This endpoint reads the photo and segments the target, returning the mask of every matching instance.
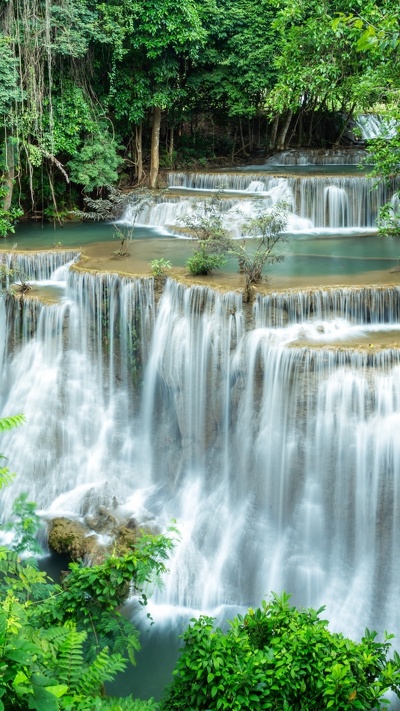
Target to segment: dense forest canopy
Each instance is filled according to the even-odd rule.
[[[0,7],[0,109],[3,119],[0,156],[2,215],[1,230],[20,210],[54,219],[81,200],[81,192],[90,193],[121,180],[127,184],[156,186],[159,168],[246,160],[251,155],[288,147],[331,146],[346,143],[346,127],[356,113],[373,111],[396,117],[400,84],[398,6],[394,1],[345,0],[108,0],[2,0]],[[384,156],[380,148],[375,154],[389,174],[398,170],[398,150]]]

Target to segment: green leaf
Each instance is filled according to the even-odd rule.
[[[65,694],[68,690],[68,685],[59,684],[57,685],[51,686],[47,686],[45,687],[46,691],[53,695],[57,698],[59,698]]]

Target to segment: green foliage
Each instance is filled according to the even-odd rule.
[[[88,196],[84,198],[85,204],[88,210],[75,213],[82,219],[96,221],[104,220],[114,222],[122,217],[125,211],[129,208],[129,224],[114,224],[114,231],[113,238],[117,238],[120,243],[119,249],[114,252],[114,256],[119,257],[123,257],[128,255],[127,244],[133,240],[135,223],[141,211],[153,203],[154,197],[152,193],[145,188],[140,188],[128,194],[124,193],[116,187],[106,185],[107,196],[94,199]]]
[[[73,563],[63,586],[56,586],[28,560],[21,561],[16,552],[0,547],[0,669],[3,673],[0,683],[0,709],[13,710],[30,708],[39,711],[110,709],[141,711],[156,709],[153,703],[109,700],[103,704],[104,683],[113,679],[116,673],[124,670],[128,660],[134,663],[134,655],[139,648],[137,633],[132,624],[119,614],[117,607],[125,598],[131,584],[139,591],[146,585],[156,584],[159,575],[166,570],[165,562],[172,545],[172,538],[143,536],[134,552],[120,558],[113,556],[100,565],[88,569]],[[142,604],[146,603],[146,595],[142,593]]]
[[[208,274],[214,270],[222,267],[227,262],[223,255],[210,253],[207,249],[207,243],[200,243],[186,262],[186,266],[187,266],[191,275],[195,276]]]
[[[26,421],[25,416],[21,414],[12,416],[4,417],[0,419],[0,433],[11,430],[19,426],[23,425]]]
[[[143,702],[127,699],[104,698],[104,684],[126,668],[128,660],[134,664],[134,655],[139,648],[137,632],[131,622],[122,617],[117,608],[125,598],[131,586],[141,595],[141,603],[146,604],[148,591],[166,570],[166,561],[173,545],[172,535],[144,536],[138,539],[135,549],[121,557],[113,555],[102,564],[87,568],[73,563],[62,585],[54,585],[44,572],[38,571],[32,559],[20,558],[20,554],[36,552],[34,544],[39,521],[34,505],[21,495],[14,504],[13,542],[9,548],[0,547],[0,711],[103,711],[156,711],[157,706],[153,701]],[[0,419],[0,431],[6,431],[25,422],[22,415]],[[11,480],[7,470],[0,470],[0,487]]]
[[[27,280],[27,276],[19,265],[18,265],[16,261],[11,261],[9,266],[0,260],[0,291],[7,291],[13,294],[18,293],[22,296],[32,288]],[[16,424],[11,425],[16,427]]]
[[[208,30],[207,44],[196,64],[196,68],[187,81],[192,91],[193,99],[199,107],[204,105],[214,111],[221,110],[225,116],[246,118],[256,115],[262,107],[264,97],[273,85],[275,77],[274,56],[279,50],[277,43],[277,33],[273,30],[272,22],[276,14],[276,7],[268,0],[238,0],[234,2],[223,0],[217,3],[209,0],[199,7],[204,25]]]
[[[153,276],[157,278],[157,277],[161,277],[165,276],[166,270],[172,269],[172,265],[170,261],[163,258],[158,259],[151,260],[151,271]]]
[[[18,415],[10,416],[8,417],[0,418],[0,433],[11,430],[16,427],[20,426],[25,423],[25,419],[24,415],[20,414]],[[8,467],[0,467],[0,489],[4,487],[9,485],[15,477],[15,473],[10,473]],[[5,459],[4,455],[0,453],[0,459]]]
[[[110,185],[105,185],[106,195],[95,199],[88,197],[84,199],[87,210],[83,212],[78,212],[77,215],[82,219],[94,221],[114,221],[120,219],[127,208],[130,208],[130,228],[134,227],[137,217],[144,208],[152,204],[154,197],[150,191],[144,188],[140,188],[128,194]]]
[[[83,186],[85,191],[91,193],[95,188],[99,188],[116,182],[118,177],[117,170],[123,161],[117,154],[117,144],[115,140],[108,132],[104,126],[100,124],[94,133],[86,139],[83,146],[75,157],[69,160],[67,164],[70,170],[71,180]]]
[[[242,244],[233,240],[229,252],[230,256],[234,257],[238,260],[240,271],[245,275],[244,301],[250,301],[252,295],[251,286],[261,281],[263,277],[263,270],[266,264],[272,264],[283,260],[284,256],[276,252],[277,244],[286,240],[283,231],[287,222],[287,203],[281,202],[273,206],[270,210],[266,209],[262,199],[256,199],[253,203],[253,216],[248,218],[242,225],[242,232],[245,238],[251,236],[252,240],[247,241],[243,239]]]
[[[217,193],[211,200],[199,202],[193,212],[181,220],[185,228],[189,230],[193,238],[197,243],[192,256],[186,261],[186,265],[192,275],[206,275],[215,269],[222,267],[226,262],[225,256],[231,243],[231,239],[223,223],[223,207],[221,193]]]
[[[39,517],[36,513],[36,503],[28,501],[27,495],[23,493],[13,502],[12,512],[13,522],[8,524],[7,528],[13,531],[14,534],[11,546],[14,551],[19,554],[28,553],[32,555],[39,555],[42,551],[41,547],[37,541],[36,536],[41,526],[41,522]]]
[[[6,237],[8,233],[15,233],[15,223],[17,222],[18,218],[22,216],[23,212],[19,207],[12,207],[8,210],[3,209],[0,205],[0,237]],[[0,202],[4,198],[7,193],[8,188],[0,184]]]
[[[267,263],[272,264],[283,260],[283,255],[276,252],[277,244],[285,240],[283,231],[287,222],[288,203],[283,201],[269,209],[262,198],[253,199],[252,215],[245,220],[241,227],[243,238],[242,242],[232,239],[223,221],[223,212],[222,191],[208,203],[200,203],[191,215],[181,220],[183,224],[190,230],[197,242],[193,255],[185,262],[192,275],[207,275],[214,269],[221,267],[226,263],[226,257],[232,257],[238,260],[240,272],[245,275],[244,301],[250,301],[252,294],[251,285],[261,281],[263,269]],[[253,237],[247,241],[245,237]]]
[[[400,197],[399,193],[396,193],[393,198],[391,203],[387,204],[381,208],[378,221],[379,234],[382,236],[399,237],[400,235],[400,206],[399,208]]]
[[[0,32],[0,115],[5,116],[9,111],[13,103],[21,99],[21,93],[18,83],[17,60],[12,50],[12,38]]]
[[[281,597],[273,594],[270,601],[263,601],[261,608],[237,616],[231,623],[227,632],[214,628],[212,618],[203,616],[194,621],[183,636],[184,646],[175,671],[175,678],[163,706],[164,711],[208,710],[253,711],[257,709],[280,709],[288,711],[314,711],[319,708],[340,711],[379,709],[385,701],[383,696],[390,689],[400,694],[400,657],[395,651],[393,659],[389,659],[390,637],[386,635],[383,643],[376,642],[376,633],[366,630],[361,642],[357,643],[327,629],[328,622],[318,617],[324,608],[317,611],[296,609],[289,604],[290,596],[283,593]]]

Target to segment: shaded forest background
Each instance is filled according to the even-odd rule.
[[[400,85],[398,6],[391,0],[381,2],[330,0],[59,0],[2,0],[0,7],[0,113],[4,118],[0,143],[0,192],[3,220],[10,221],[21,213],[57,220],[72,207],[81,204],[83,194],[95,194],[107,184],[156,187],[160,168],[188,169],[242,163],[288,147],[329,147],[349,144],[347,127],[359,112],[376,112],[397,118]],[[380,169],[388,174],[398,171],[399,138],[394,137],[389,151],[382,145],[374,147]]]

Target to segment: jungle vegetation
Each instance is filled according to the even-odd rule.
[[[399,41],[399,11],[393,0],[350,0],[174,0],[1,0],[0,7],[0,113],[3,119],[0,140],[0,235],[9,231],[22,210],[35,219],[61,219],[71,207],[82,206],[83,195],[95,195],[106,184],[156,187],[160,168],[189,167],[248,160],[252,156],[287,147],[332,146],[347,143],[346,126],[358,112],[376,111],[397,118],[400,86]],[[372,145],[378,172],[399,172],[399,136],[390,143]]]
[[[81,563],[71,563],[60,584],[56,584],[42,571],[38,569],[37,557],[42,552],[36,537],[41,522],[36,512],[36,506],[24,494],[15,499],[11,522],[2,527],[12,532],[10,543],[0,546],[0,711],[62,711],[154,711],[157,707],[153,700],[143,701],[130,698],[121,699],[107,698],[105,685],[130,664],[135,664],[135,655],[140,647],[137,630],[131,622],[122,615],[119,609],[131,589],[144,606],[147,602],[148,586],[155,586],[166,571],[166,562],[174,544],[172,531],[164,535],[144,535],[138,538],[134,546],[122,555],[112,554],[102,563],[86,567]],[[0,433],[22,425],[26,419],[21,415],[0,419]],[[0,469],[0,489],[10,484],[15,476],[3,465]]]

